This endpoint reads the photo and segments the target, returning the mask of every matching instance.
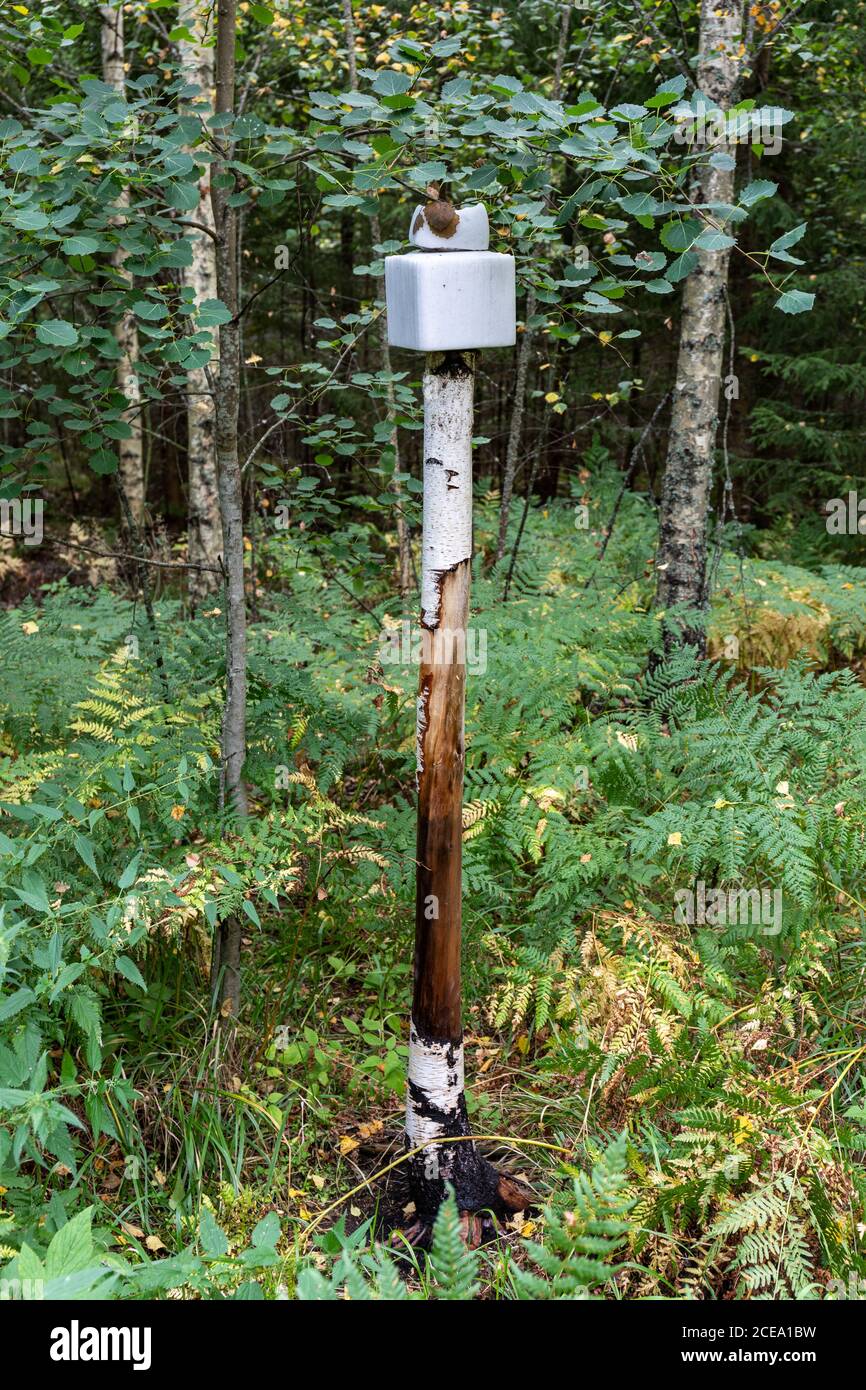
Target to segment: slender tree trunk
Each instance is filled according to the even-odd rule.
[[[472,547],[472,459],[474,354],[454,352],[429,356],[424,376],[424,486],[421,597],[422,652],[417,713],[417,766],[418,812],[414,983],[409,1052],[406,1133],[409,1150],[425,1146],[409,1162],[409,1183],[417,1214],[416,1238],[428,1231],[449,1182],[453,1183],[459,1207],[467,1216],[488,1207],[497,1212],[527,1204],[526,1196],[482,1158],[471,1141],[430,1143],[470,1134],[465,1101],[461,1003],[461,918],[462,798],[464,763],[465,658]],[[466,1230],[472,1242],[478,1233]]]
[[[514,482],[521,442],[528,370],[534,332],[529,323],[536,311],[537,301],[535,289],[531,286],[527,292],[524,329],[519,346],[514,395],[500,505],[498,539],[495,559],[497,563],[503,558],[506,544]],[[562,88],[562,76],[569,35],[572,7],[572,2],[562,5],[559,36],[554,70],[553,99],[559,100]],[[519,529],[522,534],[525,511]],[[510,572],[506,584],[506,598]],[[537,469],[534,461],[533,476]]]
[[[215,449],[214,402],[206,367],[196,367],[187,372],[188,523],[188,559],[191,566],[214,566],[221,549],[221,532]],[[200,0],[178,0],[178,24],[185,27],[194,37],[193,41],[181,39],[178,43],[183,71],[187,82],[201,88],[192,109],[210,114],[213,79],[213,49],[205,46],[205,26]],[[190,231],[192,246],[192,264],[184,270],[184,282],[193,292],[197,304],[217,298],[216,251],[214,240],[205,231]],[[190,569],[188,580],[189,601],[193,612],[218,585],[218,574],[212,569]],[[199,202],[191,218],[202,226],[214,230],[209,170],[199,182]]]
[[[562,79],[564,63],[567,50],[573,2],[571,0],[563,5],[560,20],[560,29],[555,62],[553,92],[554,100],[560,100],[562,88]]]
[[[496,558],[497,563],[502,559],[506,546],[511,504],[522,432],[527,376],[533,336],[530,321],[536,310],[536,296],[534,288],[530,287],[527,291],[524,326],[519,348],[513,401],[499,514],[499,525]]]
[[[413,565],[409,532],[404,510],[405,498],[398,477],[400,469],[400,457],[396,418],[396,401],[393,383],[390,379],[392,370],[385,317],[381,321],[380,351],[381,369],[389,379],[386,386],[386,404],[388,421],[391,428],[389,443],[394,459],[394,477],[392,488],[395,497],[396,525],[398,542],[400,596],[406,599],[411,590]],[[343,14],[350,90],[357,91],[358,85],[355,26],[352,0],[343,0]],[[374,245],[381,243],[381,230],[378,215],[371,217],[371,236]],[[377,280],[377,294],[384,296],[383,281]]]
[[[394,385],[391,379],[392,369],[386,322],[384,316],[381,321],[380,351],[382,372],[389,378],[386,385],[386,404],[388,421],[390,428],[389,444],[393,452],[394,472],[392,487],[395,499],[396,523],[398,546],[400,592],[403,599],[407,599],[412,587],[414,569],[409,531],[405,513],[405,495],[398,477],[400,470],[400,457],[398,433],[396,419],[396,401]],[[381,232],[378,215],[371,218],[371,233],[374,244],[381,243]],[[377,287],[380,297],[384,297],[384,285],[380,278]]]
[[[137,374],[139,349],[135,317],[131,310],[126,310],[115,327],[115,337],[119,351],[116,367],[117,386],[127,401],[128,408],[123,417],[130,429],[129,437],[119,441],[119,472],[132,517],[137,525],[143,521],[145,509],[145,492],[142,439],[140,382]],[[104,81],[123,97],[125,88],[125,64],[123,8],[100,4],[102,69]],[[120,281],[130,284],[130,278],[124,269],[126,254],[119,246],[112,254],[112,263]],[[115,202],[121,210],[113,221],[120,227],[127,221],[123,211],[129,204],[129,191],[125,187]]]
[[[698,264],[684,283],[678,360],[660,515],[657,603],[664,611],[678,605],[684,614],[680,628],[664,624],[664,647],[668,653],[679,644],[693,646],[702,656],[706,650],[705,629],[707,550],[706,527],[718,421],[718,403],[725,334],[725,292],[730,251],[698,251]],[[741,6],[728,0],[702,0],[698,86],[713,105],[726,111],[736,88],[740,63]],[[698,204],[734,202],[735,171],[705,166],[696,181],[695,200]]]
[[[240,335],[237,317],[239,302],[236,253],[237,215],[227,200],[230,189],[220,186],[229,152],[223,142],[231,142],[231,132],[220,128],[221,155],[212,164],[211,199],[217,240],[216,269],[218,296],[234,317],[219,327],[219,364],[215,413],[218,493],[222,531],[227,635],[226,652],[226,690],[221,739],[221,803],[230,805],[237,816],[246,817],[248,806],[243,774],[246,746],[246,622],[244,568],[242,480],[238,450],[238,425],[240,390]],[[237,0],[219,0],[217,18],[216,82],[215,112],[228,114],[234,110]],[[236,1016],[239,1008],[241,926],[236,917],[221,924],[214,952],[214,980],[220,977],[219,1002],[223,1016]]]
[[[347,61],[350,90],[357,91],[358,87],[356,44],[356,35],[352,0],[342,0],[343,15],[346,40]]]

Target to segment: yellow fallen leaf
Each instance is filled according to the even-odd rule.
[[[312,1177],[312,1181],[317,1190],[321,1191],[325,1185],[325,1180],[322,1176],[314,1174]]]
[[[152,1252],[166,1249],[165,1245],[157,1235],[150,1235],[145,1238],[145,1242],[146,1248]]]
[[[358,1141],[350,1136],[344,1134],[339,1141],[339,1151],[341,1155],[345,1155],[351,1152],[355,1149],[359,1147]]]
[[[672,832],[667,839],[667,844],[670,846],[680,846],[682,843],[682,836],[680,832]]]
[[[384,1126],[382,1119],[379,1119],[368,1123],[366,1122],[359,1124],[359,1133],[362,1139],[366,1139],[383,1130]]]

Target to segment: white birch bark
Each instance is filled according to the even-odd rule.
[[[221,531],[216,469],[214,404],[205,367],[196,367],[187,372],[188,508],[188,560],[191,566],[216,566],[221,547]],[[191,106],[206,118],[213,109],[213,49],[204,45],[208,7],[199,0],[178,0],[178,23],[194,36],[192,41],[183,39],[178,41],[182,70],[186,80],[200,89]],[[216,256],[214,239],[207,232],[193,228],[189,234],[192,245],[192,264],[184,270],[184,283],[193,290],[197,304],[217,298]],[[193,610],[219,586],[219,574],[213,571],[191,568],[188,574],[188,596]],[[213,232],[214,226],[210,192],[210,178],[207,170],[199,182],[199,202],[190,219]]]
[[[460,1123],[464,1104],[464,1051],[462,1042],[455,1044],[426,1042],[419,1035],[413,1022],[410,1027],[406,1124],[407,1146],[411,1148],[429,1145],[425,1152],[426,1172],[431,1177],[437,1176],[448,1160],[447,1145],[431,1142],[455,1133]]]
[[[126,310],[114,329],[119,355],[116,368],[117,387],[128,403],[123,416],[131,431],[129,437],[119,441],[119,474],[133,520],[137,526],[143,520],[145,508],[145,488],[141,420],[141,391],[137,372],[139,351],[136,323],[131,310]],[[125,85],[125,63],[123,9],[109,5],[99,5],[103,81],[123,96]],[[119,246],[112,255],[112,263],[119,277],[129,285],[130,278],[124,271],[126,253]],[[125,187],[116,201],[119,211],[112,223],[121,227],[127,220],[122,210],[129,207],[129,191]]]
[[[439,624],[442,576],[461,562],[472,557],[472,466],[471,447],[473,416],[473,376],[469,373],[458,375],[438,375],[428,364],[423,380],[425,420],[424,429],[424,451],[421,603],[423,624],[431,630]]]
[[[700,611],[706,606],[706,531],[718,419],[718,405],[725,335],[725,295],[730,251],[699,251],[698,264],[684,284],[678,361],[660,516],[657,602],[663,610],[679,604],[695,616],[686,620],[680,641],[704,653],[706,640]],[[740,65],[741,7],[732,0],[702,0],[697,81],[702,92],[718,109],[727,110],[735,92]],[[694,189],[696,204],[734,202],[735,171],[707,166],[702,168]],[[669,650],[677,642],[670,630],[665,630],[665,645]],[[710,214],[716,224],[720,217]]]

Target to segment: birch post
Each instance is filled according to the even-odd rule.
[[[471,1138],[465,1100],[461,994],[462,860],[462,811],[467,632],[472,551],[472,450],[475,347],[514,344],[514,259],[488,252],[487,215],[479,205],[461,212],[436,201],[413,215],[411,238],[426,251],[385,260],[389,334],[392,344],[428,352],[423,380],[424,436],[421,601],[422,636],[416,733],[418,799],[414,979],[409,1044],[406,1117],[409,1181],[416,1217],[404,1236],[418,1244],[426,1243],[448,1182],[453,1184],[467,1240],[476,1245],[485,1231],[484,1211],[499,1215],[527,1206],[526,1191],[482,1157]],[[453,250],[442,251],[434,238],[444,236],[456,243]]]
[[[423,380],[424,436],[421,605],[422,647],[416,727],[418,804],[414,982],[409,1051],[406,1126],[407,1144],[411,1150],[430,1140],[469,1133],[465,1103],[461,1003],[461,918],[462,800],[464,761],[465,657],[472,546],[472,433],[475,357],[471,352],[429,355]],[[434,1145],[410,1159],[410,1185],[420,1218],[429,1220],[436,1214],[446,1178],[460,1190],[473,1165],[484,1171],[471,1144]],[[492,1196],[492,1185],[479,1204],[484,1207]]]

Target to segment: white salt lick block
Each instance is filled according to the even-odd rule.
[[[427,352],[509,346],[516,342],[516,296],[515,261],[510,255],[487,251],[426,251],[388,257],[384,260],[389,345]]]

